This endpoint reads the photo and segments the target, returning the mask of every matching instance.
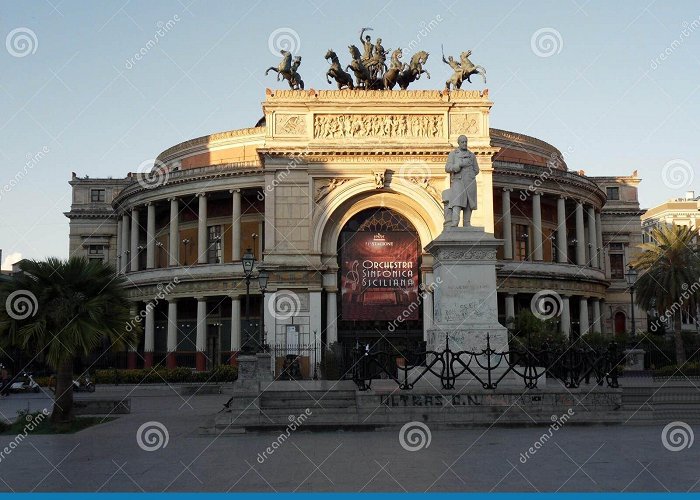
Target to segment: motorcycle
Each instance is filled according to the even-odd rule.
[[[30,392],[39,393],[41,389],[40,388],[39,384],[35,382],[31,373],[24,372],[11,382],[10,386],[9,391],[13,393],[21,393]]]

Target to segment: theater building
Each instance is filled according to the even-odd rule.
[[[636,176],[595,178],[569,169],[560,150],[540,139],[489,127],[489,91],[267,90],[262,117],[255,127],[218,133],[181,142],[158,155],[154,173],[131,173],[119,179],[72,178],[73,202],[70,212],[70,252],[110,261],[125,278],[135,317],[142,318],[144,337],[126,358],[129,366],[188,366],[203,370],[232,361],[247,341],[305,351],[304,376],[312,376],[324,346],[337,342],[378,341],[399,345],[421,341],[432,324],[433,308],[429,288],[433,283],[432,256],[423,249],[444,230],[442,191],[450,186],[444,163],[460,134],[466,135],[479,163],[478,204],[471,221],[502,240],[497,267],[499,318],[504,324],[522,308],[529,308],[533,295],[547,289],[559,295],[561,331],[572,336],[590,331],[611,333],[628,329],[629,302],[620,275],[642,238]],[[255,258],[248,304],[243,260],[248,248]],[[270,276],[263,290],[256,275],[262,269]]]

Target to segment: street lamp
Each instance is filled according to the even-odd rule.
[[[269,277],[268,273],[265,271],[260,271],[258,275],[258,282],[261,293],[263,306],[264,311],[264,303],[265,299],[264,296],[267,288]],[[267,352],[268,350],[266,341],[266,337],[265,333],[266,329],[264,325],[264,314],[262,314],[260,324],[260,335],[261,343],[263,351]]]
[[[624,275],[626,279],[630,289],[631,305],[631,334],[635,336],[635,324],[634,301],[634,287],[637,280],[638,274],[637,270],[631,265],[629,265],[628,270]]]
[[[242,258],[242,263],[245,277],[246,289],[246,306],[245,310],[246,324],[246,339],[242,347],[242,351],[245,353],[250,354],[254,352],[253,347],[250,343],[250,284],[252,276],[252,272],[255,262],[255,258],[250,248],[248,248]]]

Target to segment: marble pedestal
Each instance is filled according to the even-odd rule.
[[[425,248],[434,256],[433,270],[435,286],[434,293],[434,326],[428,330],[427,347],[431,350],[439,351],[444,349],[448,334],[451,351],[467,350],[480,351],[485,348],[489,336],[491,348],[499,352],[508,350],[508,336],[507,329],[498,323],[496,281],[496,250],[503,243],[479,227],[444,228],[446,229]]]

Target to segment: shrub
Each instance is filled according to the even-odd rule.
[[[654,371],[654,376],[657,377],[685,376],[700,376],[700,363],[686,363],[683,367],[679,369],[676,365],[672,365],[663,367]]]
[[[95,372],[94,381],[98,384],[125,384],[160,383],[217,382],[230,382],[237,379],[237,368],[232,366],[222,365],[209,372],[196,372],[189,368],[181,367],[170,369],[157,368],[153,369],[138,369],[98,370]]]

